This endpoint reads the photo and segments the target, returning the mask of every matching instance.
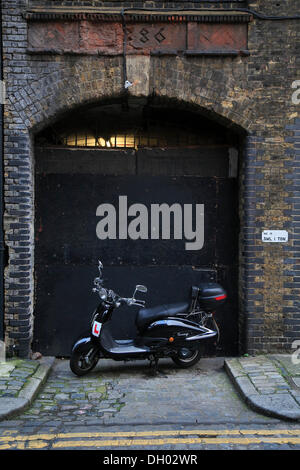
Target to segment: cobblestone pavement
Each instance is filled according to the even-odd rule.
[[[24,386],[30,376],[32,376],[37,369],[39,365],[37,362],[28,360],[29,361],[16,359],[9,362],[4,363],[1,364],[0,387],[0,398],[11,397],[17,397],[20,391]]]
[[[110,418],[121,410],[125,403],[122,399],[124,395],[117,382],[105,380],[101,374],[97,373],[91,374],[83,378],[79,378],[71,374],[68,367],[68,361],[57,361],[56,366],[39,394],[30,408],[18,417],[26,428],[29,423],[34,429],[43,425],[60,427],[67,423],[70,426],[81,424],[87,424],[97,423]]]
[[[199,364],[188,370],[180,370],[168,361],[163,362],[158,376],[151,375],[148,363],[118,363],[111,361],[100,361],[95,371],[84,377],[79,378],[73,375],[66,360],[57,360],[47,381],[31,407],[17,417],[0,422],[0,449],[146,449],[266,449],[300,449],[300,429],[295,425],[255,413],[241,400],[224,370],[222,357],[213,359],[202,359]]]
[[[257,411],[280,418],[287,419],[291,419],[300,422],[300,368],[298,363],[293,364],[292,355],[263,355],[259,356],[234,358],[225,360],[225,366],[236,387],[249,405]]]

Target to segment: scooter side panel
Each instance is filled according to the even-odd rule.
[[[194,341],[190,340],[188,342],[188,338],[198,337],[195,341],[199,341],[199,336],[203,335],[205,333],[205,329],[199,325],[190,321],[185,319],[181,319],[170,317],[170,318],[158,320],[150,324],[144,333],[144,337],[150,341],[153,339],[153,342],[157,341],[158,338],[165,342],[168,346],[175,347],[179,347],[183,345],[187,345],[187,342],[191,346]]]

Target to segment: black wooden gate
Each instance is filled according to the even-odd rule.
[[[237,179],[229,176],[230,170],[229,150],[227,146],[197,148],[104,150],[53,148],[36,148],[35,282],[36,286],[34,338],[34,349],[46,355],[69,356],[73,340],[88,326],[91,313],[97,303],[97,297],[91,292],[93,279],[97,274],[97,260],[102,259],[107,286],[124,296],[130,296],[137,283],[146,285],[149,291],[144,297],[148,306],[189,299],[191,286],[203,281],[218,280],[227,290],[230,298],[217,314],[222,335],[219,354],[232,355],[237,353],[238,310],[237,293],[238,233],[237,198]],[[135,330],[134,321],[136,306],[130,309],[123,307],[115,318],[115,334],[120,338],[130,337]],[[160,227],[153,231],[155,212],[162,203],[165,210],[165,219],[159,218]],[[126,204],[127,218],[120,220]],[[136,219],[143,209],[143,219]],[[103,239],[105,230],[111,238]]]

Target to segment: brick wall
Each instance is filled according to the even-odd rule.
[[[132,79],[141,78],[139,86],[130,88],[130,93],[137,96],[146,96],[153,91],[162,102],[175,101],[180,109],[189,107],[207,113],[219,121],[247,134],[243,142],[243,158],[241,162],[240,216],[241,220],[240,245],[240,308],[241,352],[289,351],[293,340],[300,336],[299,291],[299,192],[297,187],[299,171],[299,106],[292,103],[292,82],[297,79],[297,56],[296,49],[299,44],[299,21],[263,21],[255,18],[248,26],[248,47],[251,55],[234,57],[134,56],[129,60],[128,69]],[[22,15],[28,5],[26,0],[2,0],[3,24],[4,76],[7,86],[8,99],[5,108],[5,238],[9,253],[9,262],[5,272],[5,311],[6,341],[9,351],[26,357],[29,353],[34,321],[34,158],[33,139],[34,133],[53,122],[66,111],[86,103],[100,101],[120,94],[123,88],[123,54],[110,57],[62,54],[27,54],[27,22]],[[248,7],[268,15],[290,15],[298,13],[296,0],[282,2],[264,1],[248,2]],[[289,244],[262,244],[261,233],[263,229],[286,229],[289,233]],[[220,8],[220,2],[199,2],[141,2],[141,6],[191,7]],[[132,6],[133,2],[69,2],[49,1],[30,1],[31,5],[88,5],[109,7],[121,5]],[[221,3],[223,7],[246,7],[246,2]]]
[[[245,264],[244,284],[248,293],[246,305],[248,352],[259,351],[263,352],[280,350],[289,351],[291,342],[299,336],[299,318],[296,305],[299,290],[296,282],[297,248],[297,236],[295,224],[297,219],[294,203],[296,186],[289,185],[296,175],[296,151],[295,142],[291,137],[289,127],[293,126],[299,108],[292,103],[292,83],[297,77],[297,45],[299,38],[296,33],[299,21],[256,21],[249,25],[249,48],[252,54],[249,58],[247,82],[255,106],[256,120],[255,128],[248,139],[248,148],[246,152],[249,168],[251,185],[245,199],[249,213],[248,222],[249,232],[245,248],[249,262]],[[268,15],[291,15],[297,13],[297,2],[249,2],[249,7],[260,11]],[[289,244],[262,244],[260,238],[262,229],[286,229],[289,234]]]

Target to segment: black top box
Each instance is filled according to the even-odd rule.
[[[220,306],[226,302],[227,294],[225,290],[220,284],[216,283],[203,283],[198,286],[199,290],[198,295],[198,300],[200,307],[208,311],[212,311],[217,309]]]

